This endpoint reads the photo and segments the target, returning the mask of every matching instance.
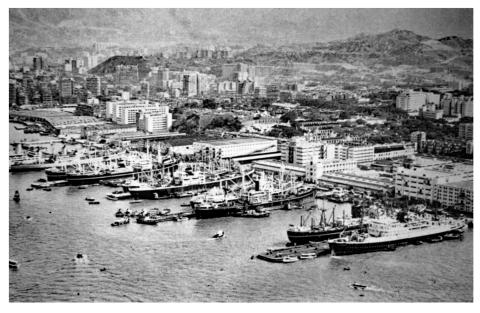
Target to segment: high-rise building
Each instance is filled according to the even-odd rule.
[[[421,131],[415,131],[410,134],[410,141],[416,145],[416,151],[420,151],[424,146],[426,142],[426,133]]]
[[[11,79],[9,81],[9,105],[15,105],[16,103],[17,89],[16,85],[16,81]]]
[[[140,83],[140,90],[141,96],[146,97],[144,98],[148,99],[150,95],[150,86],[149,82],[145,80]]]
[[[460,123],[459,126],[459,132],[458,134],[459,138],[469,140],[473,140],[473,123]]]
[[[198,90],[197,89],[197,81],[198,73],[196,72],[192,72],[190,73],[184,73],[183,76],[183,95],[189,97],[197,95]]]
[[[33,70],[38,71],[43,70],[44,68],[44,64],[43,60],[41,56],[36,56],[34,57],[33,58]]]
[[[101,81],[100,77],[96,76],[91,76],[86,79],[86,89],[91,92],[94,97],[99,96],[101,93]]]
[[[69,78],[62,78],[60,82],[60,97],[65,100],[73,96],[73,79]]]

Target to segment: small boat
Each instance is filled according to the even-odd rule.
[[[100,201],[89,201],[88,203],[89,205],[100,204]]]
[[[212,236],[212,238],[219,239],[219,238],[223,238],[225,234],[223,230],[219,230],[217,233]]]
[[[356,283],[355,282],[351,284],[351,286],[353,289],[357,289],[364,290],[366,287],[367,289],[367,286],[362,284]]]
[[[196,193],[192,191],[188,191],[184,192],[178,193],[175,195],[180,198],[185,197],[191,197],[196,195],[198,193]]]
[[[430,243],[434,243],[439,242],[443,240],[443,237],[442,236],[438,236],[438,237],[431,238],[428,240]]]
[[[95,199],[90,197],[86,197],[85,200],[88,201],[95,201]]]
[[[183,203],[179,206],[184,207],[189,207],[192,205],[189,203]]]
[[[48,187],[47,188],[43,188],[44,191],[51,191],[52,189]]]
[[[463,237],[462,233],[448,233],[450,234],[446,234],[442,237],[446,240],[450,240],[461,239]]]
[[[130,222],[129,218],[125,218],[117,220],[112,223],[111,224],[112,228],[113,227],[124,225],[130,223]]]
[[[135,200],[129,201],[130,204],[141,203],[144,201],[139,199],[137,200]]]
[[[87,187],[82,185],[77,187],[79,188],[77,189],[86,189]]]
[[[19,268],[19,265],[17,261],[13,260],[10,259],[9,262],[9,268],[13,269],[15,270]]]
[[[19,202],[20,200],[20,195],[18,190],[16,190],[14,195],[13,199],[15,202]]]
[[[282,263],[291,263],[296,262],[300,259],[298,257],[294,256],[286,256],[282,258]]]
[[[117,209],[119,210],[115,213],[115,217],[119,217],[120,218],[125,216],[125,214],[123,213],[121,209]]]
[[[116,201],[120,200],[118,198],[113,196],[109,194],[110,195],[108,195],[105,197],[109,200]]]
[[[25,189],[28,191],[32,191],[34,189],[31,187]]]
[[[178,222],[187,221],[188,219],[189,218],[180,215],[175,217],[174,216],[174,220]]]
[[[153,225],[154,225],[158,224],[159,220],[155,218],[152,218],[148,216],[144,217],[141,217],[137,218],[136,222],[140,224]]]
[[[318,256],[314,253],[302,253],[299,258],[302,259],[313,259],[317,257]]]
[[[415,240],[414,245],[419,245],[423,244],[423,242],[419,240],[417,241],[416,242]]]
[[[132,214],[131,213],[130,209],[126,209],[125,213],[123,214],[128,217]]]

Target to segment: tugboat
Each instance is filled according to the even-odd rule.
[[[394,251],[396,247],[408,244],[414,244],[419,241],[436,242],[441,241],[446,234],[458,234],[464,232],[465,224],[452,219],[447,219],[440,221],[434,219],[430,220],[417,217],[401,222],[397,215],[397,219],[386,217],[380,219],[372,220],[368,228],[368,233],[364,234],[359,234],[354,232],[349,236],[333,239],[328,241],[329,246],[333,255],[342,255],[364,253],[378,251]]]
[[[20,200],[20,195],[18,190],[16,190],[14,195],[13,199],[15,202],[19,202]]]

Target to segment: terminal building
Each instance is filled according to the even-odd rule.
[[[203,155],[212,158],[235,159],[242,157],[247,157],[252,160],[256,158],[261,158],[268,157],[271,155],[279,156],[277,144],[277,140],[254,138],[236,138],[232,139],[228,139],[193,142],[194,149]]]

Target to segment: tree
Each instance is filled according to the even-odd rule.
[[[297,111],[289,111],[281,116],[280,119],[283,123],[290,123],[290,124],[294,123],[298,116],[296,112]]]
[[[346,111],[342,111],[339,115],[339,119],[349,119],[351,118],[350,113]]]
[[[365,125],[366,123],[366,121],[362,119],[357,119],[356,122],[358,125]]]

